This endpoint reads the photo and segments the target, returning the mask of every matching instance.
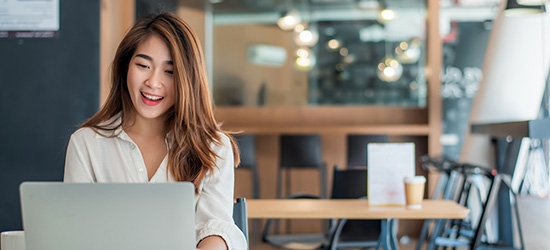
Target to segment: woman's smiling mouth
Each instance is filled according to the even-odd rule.
[[[140,92],[142,97],[143,102],[147,105],[152,106],[156,105],[157,104],[165,98],[162,96],[158,96],[149,94],[142,92]]]

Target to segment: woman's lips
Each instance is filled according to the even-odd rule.
[[[152,106],[156,105],[161,102],[164,98],[165,97],[153,95],[141,92],[142,100],[146,105]]]

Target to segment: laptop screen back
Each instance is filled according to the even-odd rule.
[[[188,182],[170,183],[143,183],[139,184],[117,183],[72,183],[50,182],[23,182],[20,187],[22,215],[27,250],[111,250],[140,250],[161,249],[165,250],[178,249],[195,249],[194,190],[193,184]]]

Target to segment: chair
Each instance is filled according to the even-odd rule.
[[[333,250],[347,248],[373,248],[377,246],[381,231],[381,220],[356,220],[340,219],[331,230],[330,235],[328,249]],[[367,193],[367,172],[366,168],[359,168],[339,169],[334,166],[333,173],[333,182],[331,198],[336,199],[365,198]]]
[[[373,248],[377,246],[381,231],[381,220],[355,220],[341,219],[339,220],[333,219],[326,233],[314,235],[297,235],[292,237],[287,236],[284,238],[286,245],[280,243],[279,246],[291,249],[322,249],[332,250],[348,248]],[[333,177],[331,199],[346,199],[365,198],[367,191],[367,172],[366,168],[339,169],[334,166],[333,173]],[[298,197],[315,199],[315,196],[306,197],[305,195],[298,195]],[[273,222],[269,219],[267,228]],[[279,243],[284,241],[279,238]],[[300,241],[300,244],[295,243]]]
[[[374,142],[388,142],[388,136],[386,135],[372,134],[374,135],[358,134],[349,134],[347,137],[347,168],[362,166],[366,166],[368,157],[367,152],[367,144]]]
[[[439,173],[439,176],[430,199],[436,199],[457,200],[456,195],[459,183],[461,179],[462,175],[461,171],[459,169],[458,163],[444,157],[430,157],[429,155],[425,155],[419,158],[423,168],[427,171],[434,171]],[[421,250],[428,236],[429,229],[433,227],[433,225],[442,223],[441,220],[426,219],[423,223],[422,228],[420,232],[415,250]]]
[[[248,223],[248,216],[247,212],[246,199],[244,198],[237,198],[234,204],[233,209],[233,218],[235,223],[245,236],[245,237],[248,243],[249,242]]]
[[[233,209],[233,218],[235,223],[244,234],[247,240],[248,240],[249,236],[248,231],[248,217],[246,203],[246,199],[244,198],[237,198],[234,204]]]
[[[239,134],[234,136],[240,151],[240,159],[241,161],[238,169],[243,169],[251,171],[252,180],[253,194],[253,198],[257,199],[260,198],[259,175],[256,159],[255,142],[254,135],[250,134]]]
[[[470,208],[470,195],[473,191],[481,200],[478,201],[481,209],[479,216],[475,221],[452,220],[450,221],[442,220],[437,223],[435,227],[427,249],[436,249],[440,247],[466,247],[471,250],[484,249],[518,249],[513,246],[499,245],[499,243],[490,242],[486,234],[486,225],[489,219],[489,216],[493,213],[500,190],[502,184],[510,187],[510,194],[514,196],[513,200],[515,213],[514,215],[520,243],[520,250],[525,249],[521,228],[518,206],[516,200],[517,196],[511,187],[511,179],[510,175],[499,173],[495,170],[466,164],[460,164],[458,169],[463,175],[463,181],[459,188],[456,202]]]
[[[349,134],[347,137],[347,169],[340,170],[336,165],[333,169],[333,182],[331,198],[337,199],[366,197],[367,193],[367,171],[366,169],[368,156],[367,153],[367,144],[374,142],[388,142],[388,135]],[[335,225],[329,241],[329,245],[328,249],[333,250],[343,248],[349,248],[376,247],[378,242],[378,238],[381,232],[381,220],[355,220],[341,219]]]
[[[316,199],[326,197],[327,183],[326,166],[322,159],[321,140],[319,135],[312,134],[296,135],[283,135],[280,136],[280,160],[277,172],[277,187],[276,185],[277,198],[298,199]],[[326,244],[327,237],[325,233],[303,234],[275,234],[271,231],[278,231],[278,219],[268,219],[262,234],[262,240],[269,244],[280,248],[293,249],[318,249],[323,248]],[[299,170],[301,169],[317,169],[319,174],[319,181],[320,195],[308,194],[291,194],[290,175],[290,170]],[[283,196],[283,172],[286,172],[284,188],[286,192]],[[292,220],[285,220],[289,222]]]
[[[290,170],[295,169],[317,169],[319,173],[319,177],[320,197],[324,198],[327,197],[327,183],[326,166],[322,159],[321,139],[319,135],[313,134],[294,135],[284,134],[280,136],[280,159],[277,175],[277,198],[282,198],[290,195],[291,186],[290,185]],[[284,171],[286,174],[286,182],[285,189],[286,193],[283,197],[283,188],[282,175]]]

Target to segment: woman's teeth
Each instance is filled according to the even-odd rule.
[[[157,101],[163,99],[163,97],[159,96],[154,96],[143,93],[141,93],[144,97],[148,99],[153,101]]]

